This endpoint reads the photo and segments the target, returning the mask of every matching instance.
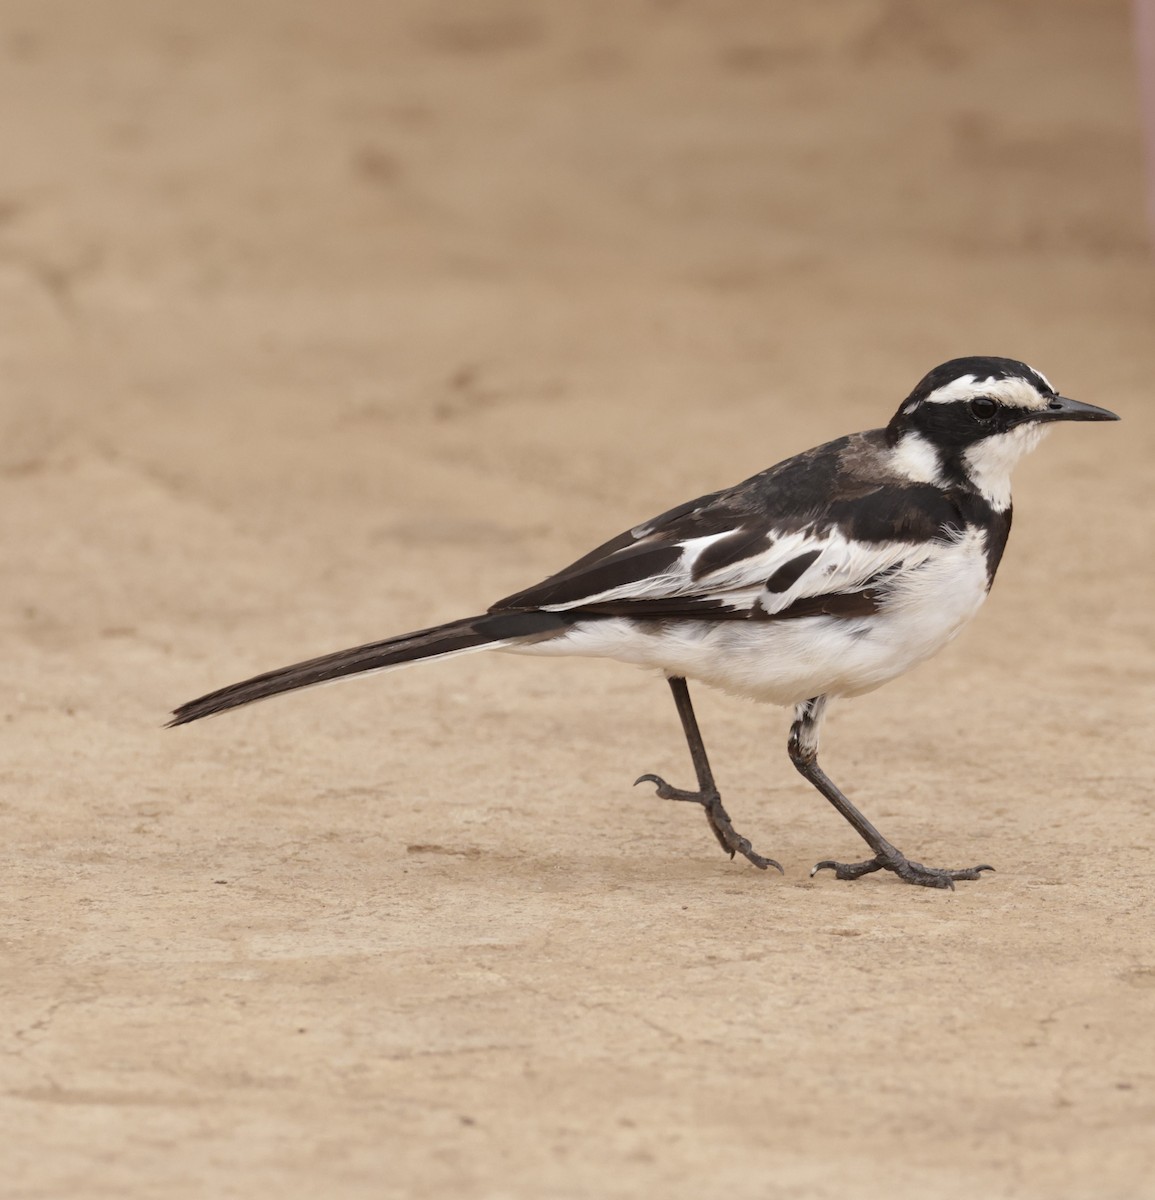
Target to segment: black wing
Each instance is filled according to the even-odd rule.
[[[654,618],[694,617],[760,619],[815,615],[851,615],[875,610],[883,587],[924,562],[934,542],[962,523],[958,511],[938,488],[903,480],[885,471],[885,433],[876,431],[838,440],[788,460],[733,487],[683,504],[614,538],[541,583],[498,602],[490,611],[539,609]]]

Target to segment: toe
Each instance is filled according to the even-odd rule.
[[[989,865],[983,864],[972,868],[945,872],[954,880],[977,880],[982,878],[982,872],[987,871],[994,873],[995,869]]]

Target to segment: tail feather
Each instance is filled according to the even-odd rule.
[[[279,694],[359,674],[383,670],[424,659],[435,658],[508,643],[535,640],[555,634],[572,624],[575,618],[565,613],[530,612],[486,614],[325,655],[271,671],[220,689],[175,708],[169,727],[181,725]]]

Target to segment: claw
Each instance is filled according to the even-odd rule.
[[[883,868],[884,863],[877,859],[872,859],[860,863],[846,864],[831,860],[822,860],[811,869],[810,875],[812,879],[818,871],[825,869],[834,870],[836,878],[843,880],[853,880]]]
[[[697,803],[703,805],[709,813],[716,806],[720,806],[720,798],[716,792],[703,795],[701,791],[691,791],[675,787],[669,784],[662,778],[653,774],[644,774],[637,779],[633,786],[637,786],[640,782],[653,782],[656,786],[656,793],[659,798]]]
[[[954,880],[948,876],[932,876],[928,878],[924,877],[906,881],[919,884],[919,885],[954,891],[956,890]]]
[[[660,777],[654,774],[646,773],[633,782],[635,787],[644,782],[650,782],[655,785],[657,795],[662,798],[673,799],[699,799],[699,793],[687,791],[673,787]]]
[[[775,860],[763,857],[754,850],[749,840],[737,833],[716,792],[691,791],[674,787],[655,774],[647,773],[638,777],[634,782],[635,787],[644,782],[655,783],[657,796],[663,799],[698,803],[703,807],[711,830],[723,851],[733,860],[737,853],[742,853],[744,857],[756,867],[763,870],[773,867],[784,875],[782,865]]]
[[[825,869],[833,870],[838,880],[854,880],[873,872],[885,869],[894,873],[906,883],[945,890],[955,890],[955,880],[978,880],[984,870],[993,872],[994,868],[987,864],[961,870],[945,870],[926,867],[922,864],[907,859],[900,854],[880,854],[871,859],[856,863],[842,863],[832,860],[822,860],[811,869],[810,878]]]

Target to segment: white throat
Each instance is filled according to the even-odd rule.
[[[1011,472],[1021,457],[1039,444],[1050,427],[1034,422],[1030,422],[1016,427],[1004,433],[986,437],[969,448],[962,456],[966,471],[973,484],[997,512],[1005,511],[1011,504]]]

